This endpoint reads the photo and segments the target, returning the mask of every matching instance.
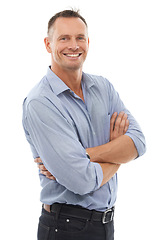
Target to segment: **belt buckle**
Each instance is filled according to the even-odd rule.
[[[107,209],[103,214],[102,219],[102,223],[105,224],[106,224],[113,220],[114,214],[114,209]]]

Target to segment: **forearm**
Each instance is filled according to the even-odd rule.
[[[120,164],[104,163],[99,163],[102,169],[103,173],[103,179],[101,185],[102,186],[110,180],[115,174],[118,170],[120,166]]]
[[[129,136],[125,135],[123,135],[110,142],[109,143],[92,148],[90,148],[86,149],[86,150],[90,156],[91,160],[91,161],[101,163],[108,163],[121,164],[126,163],[134,159],[138,156],[138,153],[133,141],[132,140]]]

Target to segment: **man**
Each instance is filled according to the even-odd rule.
[[[44,40],[47,51],[51,54],[51,66],[49,67],[46,75],[36,87],[35,86],[23,103],[23,124],[27,140],[30,144],[33,155],[37,163],[43,163],[38,167],[42,170],[39,173],[42,188],[41,195],[41,202],[43,203],[42,214],[40,218],[38,230],[38,240],[56,239],[69,240],[75,239],[92,240],[114,239],[114,228],[113,224],[114,208],[117,190],[117,171],[122,163],[126,163],[144,154],[145,150],[145,141],[144,136],[137,122],[125,107],[118,94],[114,89],[111,83],[106,78],[83,73],[82,68],[88,52],[89,44],[87,25],[86,21],[78,12],[67,10],[56,14],[51,18],[48,24],[48,35]]]

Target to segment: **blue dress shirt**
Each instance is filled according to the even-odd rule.
[[[48,180],[45,176],[39,173],[40,181],[42,188],[40,200],[44,203],[50,205],[56,202],[77,205],[90,209],[94,209],[100,211],[104,211],[114,205],[117,193],[117,174],[114,175],[111,180],[101,187],[103,176],[101,166],[97,163],[90,162],[86,155],[86,148],[94,147],[109,142],[110,136],[110,119],[113,113],[123,111],[127,113],[130,124],[126,134],[132,139],[140,157],[145,151],[145,141],[144,136],[138,124],[134,118],[126,108],[111,83],[106,79],[100,76],[96,76],[83,73],[82,78],[82,88],[85,102],[72,91],[68,87],[65,83],[48,68],[47,74],[32,90],[24,101],[23,108],[23,125],[26,137],[30,145],[34,158],[40,157],[46,167],[57,180]]]

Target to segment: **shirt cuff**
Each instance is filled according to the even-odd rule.
[[[101,167],[99,163],[93,163],[95,167],[96,174],[97,178],[96,179],[96,186],[94,190],[94,191],[99,189],[101,186],[103,179],[103,172]]]
[[[132,134],[128,133],[124,134],[128,136],[133,140],[131,141],[133,141],[138,153],[138,157],[137,158],[141,156],[145,153],[146,149],[146,145],[145,142],[144,137],[140,137],[138,138]]]

